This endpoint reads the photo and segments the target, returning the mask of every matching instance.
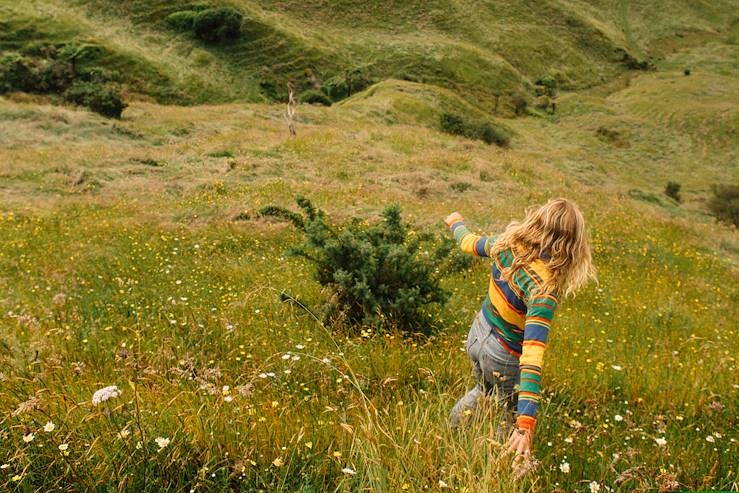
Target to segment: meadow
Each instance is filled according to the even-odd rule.
[[[736,228],[716,221],[705,208],[712,184],[737,181],[737,45],[702,37],[663,55],[654,71],[622,73],[598,59],[559,96],[556,115],[535,111],[520,119],[489,117],[514,135],[508,149],[438,132],[439,114],[452,108],[485,119],[483,81],[466,79],[443,87],[409,80],[388,79],[329,107],[300,104],[297,109],[297,136],[288,135],[282,103],[232,101],[253,96],[257,86],[230,87],[242,68],[225,53],[196,70],[184,62],[180,43],[161,53],[151,47],[163,34],[154,30],[127,48],[160,60],[160,74],[182,77],[173,87],[197,106],[166,105],[156,90],[130,95],[122,120],[110,120],[78,108],[56,105],[48,96],[13,93],[0,97],[0,487],[4,491],[195,491],[294,492],[353,491],[556,492],[739,491],[737,392],[739,245]],[[542,406],[534,444],[538,467],[519,480],[494,435],[500,410],[488,404],[466,429],[455,433],[447,423],[452,405],[473,383],[464,339],[488,285],[488,264],[479,261],[463,272],[439,273],[451,297],[445,306],[430,306],[429,334],[330,326],[310,314],[327,299],[306,262],[285,252],[302,238],[294,228],[256,213],[268,203],[291,207],[297,194],[307,196],[339,225],[358,217],[374,223],[385,206],[396,202],[415,230],[444,234],[443,217],[457,209],[475,231],[494,232],[550,197],[565,196],[579,203],[588,223],[599,281],[563,303],[556,316],[545,359]],[[663,38],[678,16],[606,31],[638,48]],[[286,30],[311,17],[294,2],[262,2],[249,11]],[[400,20],[392,43],[399,51],[407,42],[453,44],[443,33],[470,12],[464,8],[448,19],[437,12],[426,20],[439,37],[418,41]],[[350,16],[342,10],[324,20],[332,28],[307,30],[299,38],[308,47],[347,36]],[[53,13],[60,24],[83,12],[86,2],[74,2],[68,11],[43,0],[24,10],[1,5],[16,18]],[[79,24],[106,34],[111,45],[133,37],[126,23],[105,25],[107,10]],[[367,10],[361,39],[373,39],[393,15]],[[590,22],[605,23],[620,13],[582,7]],[[682,184],[682,203],[663,194],[669,179]],[[463,49],[473,42],[496,47],[493,40],[466,39]],[[615,131],[618,139],[603,139],[600,127]],[[575,64],[592,59],[571,51]],[[701,22],[711,23],[718,14],[709,11]]]

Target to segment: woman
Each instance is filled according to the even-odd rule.
[[[569,297],[595,275],[583,215],[572,201],[560,198],[550,200],[543,206],[529,210],[523,222],[513,222],[498,236],[477,236],[465,227],[462,216],[455,212],[447,217],[446,221],[463,251],[478,256],[492,258],[491,278],[487,295],[468,333],[467,350],[477,382],[475,387],[457,402],[451,413],[452,426],[456,427],[475,410],[480,393],[497,394],[498,401],[508,407],[516,406],[516,431],[509,436],[507,452],[528,457],[533,441],[539,400],[542,363],[550,326],[561,296]],[[505,437],[512,420],[509,413],[505,411],[506,418],[499,427],[499,436]]]

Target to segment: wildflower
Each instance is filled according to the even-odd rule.
[[[154,440],[159,448],[160,451],[167,447],[170,443],[170,439],[165,437],[158,437]]]
[[[618,422],[624,421],[622,420],[624,419],[620,414],[619,416],[618,414],[614,416],[614,420]]]
[[[449,488],[449,485],[445,482],[443,480],[439,480],[438,484],[440,488]]]
[[[622,366],[618,365],[611,365],[611,368],[616,371],[621,371],[623,369]]]
[[[22,476],[16,474],[16,475],[13,476],[12,479],[13,482],[19,482],[22,478]]]
[[[572,437],[568,437],[563,440],[567,443],[573,443],[573,439]]]
[[[322,363],[326,364],[330,363],[330,359],[328,358],[324,358],[320,361],[322,361]]]
[[[118,431],[117,437],[121,439],[123,439],[129,436],[130,435],[130,431],[128,429],[124,429],[119,432]]]
[[[305,447],[309,449],[313,449],[312,448],[313,445],[311,441],[309,441],[305,443]]]
[[[229,395],[225,395],[227,396],[224,396],[224,401],[227,402],[227,403],[232,401],[233,400],[233,396]]]
[[[282,458],[283,457],[278,457],[272,461],[272,463],[274,466],[278,468],[285,464]]]
[[[58,449],[63,452],[67,450],[68,449],[68,445],[67,443],[63,443],[58,446]]]
[[[96,406],[110,399],[120,397],[121,393],[117,386],[113,385],[114,386],[108,386],[98,390],[93,395],[92,400],[92,404]]]
[[[667,442],[665,438],[663,437],[661,438],[655,438],[655,441],[657,445],[662,446],[666,445]]]
[[[355,475],[356,473],[357,472],[352,469],[347,467],[348,468],[343,468],[342,471],[344,474],[351,475]]]
[[[222,394],[225,395],[229,395],[230,393],[230,388],[228,385],[224,385],[222,388]]]
[[[600,491],[600,486],[596,481],[592,481],[589,485],[590,491],[592,493],[596,493]]]
[[[568,462],[564,462],[559,465],[559,468],[562,473],[569,474],[570,472],[570,465]]]
[[[35,437],[36,436],[32,433],[28,433],[23,436],[23,440],[25,443],[29,443],[33,441]]]
[[[55,425],[51,420],[44,425],[43,430],[48,433],[53,432],[55,428]]]
[[[290,359],[291,355],[287,353],[285,354],[281,357],[283,359],[281,360],[286,360]]]
[[[0,469],[5,469],[9,467],[10,467],[10,465],[6,463],[5,463],[1,465],[0,464]]]
[[[337,458],[340,458],[342,455],[343,454],[339,451],[335,451],[334,453],[333,451],[333,456]]]
[[[302,344],[298,344],[297,346],[296,344],[296,348],[300,350],[304,349],[306,347]]]
[[[709,443],[713,443],[715,442],[715,438],[711,435],[709,435],[705,437],[706,441],[711,442]]]

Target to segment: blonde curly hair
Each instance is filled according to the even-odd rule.
[[[538,288],[539,294],[554,292],[569,297],[590,280],[598,281],[592,261],[591,250],[584,218],[576,204],[566,198],[554,198],[542,206],[529,208],[523,221],[513,221],[497,237],[491,248],[491,256],[509,248],[514,252],[514,260],[511,266],[501,271],[503,278],[509,281],[518,270],[536,261],[540,258],[551,274],[544,279],[544,283]]]

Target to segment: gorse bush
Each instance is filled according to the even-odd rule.
[[[199,12],[193,17],[192,24],[192,28],[195,35],[204,41],[216,43],[238,38],[240,36],[243,17],[239,11],[230,7],[220,7],[218,8],[206,9]]]
[[[77,82],[64,92],[65,100],[88,108],[93,111],[105,116],[112,118],[120,118],[123,111],[127,106],[123,101],[118,92],[111,88],[97,83],[89,82]]]
[[[75,63],[96,56],[101,49],[93,45],[82,45],[70,44],[58,48],[52,46],[43,51],[46,58],[36,58],[26,57],[16,53],[10,53],[0,57],[0,93],[15,91],[44,94],[61,95],[64,100],[84,107],[108,117],[119,118],[126,107],[119,90],[111,81],[116,78],[116,74],[99,67],[89,67],[77,68]]]
[[[12,91],[32,91],[38,86],[38,79],[35,66],[32,60],[17,53],[7,53],[0,58],[0,93]]]
[[[314,104],[318,104],[326,106],[331,106],[332,102],[330,98],[325,94],[318,90],[311,89],[304,92],[300,94],[299,99],[300,103]]]
[[[677,182],[669,181],[666,186],[665,190],[665,194],[669,197],[673,199],[678,202],[682,202],[682,198],[680,194],[681,185]]]
[[[461,116],[451,113],[443,112],[440,117],[440,127],[443,132],[455,135],[463,136],[472,139],[481,140],[488,144],[495,144],[499,146],[507,146],[510,142],[510,136],[503,130],[493,126],[490,122],[484,121],[470,121]]]
[[[428,305],[445,303],[449,294],[440,287],[435,267],[439,257],[421,253],[421,246],[434,237],[415,233],[402,222],[399,205],[388,206],[382,213],[382,222],[372,224],[356,219],[346,226],[336,227],[328,224],[324,212],[316,209],[310,201],[300,197],[296,201],[302,210],[303,215],[271,205],[260,210],[260,215],[277,217],[290,222],[305,233],[305,240],[303,244],[290,249],[288,253],[306,258],[315,265],[315,279],[330,291],[330,298],[323,311],[324,319],[338,323],[344,322],[351,326],[366,325],[378,327],[395,327],[405,330],[430,331]]]
[[[175,12],[166,17],[166,21],[167,25],[175,30],[186,31],[191,31],[193,28],[194,19],[198,14],[198,12],[194,10],[188,10],[182,11]]]
[[[708,202],[708,206],[713,215],[721,221],[732,224],[739,227],[739,184],[731,184],[727,185],[717,184],[712,186],[713,195]]]
[[[241,34],[241,27],[243,19],[242,13],[231,7],[222,7],[210,8],[206,6],[195,6],[186,10],[178,11],[167,16],[165,22],[170,28],[180,31],[192,32],[197,38],[210,43],[220,43],[238,38]]]

